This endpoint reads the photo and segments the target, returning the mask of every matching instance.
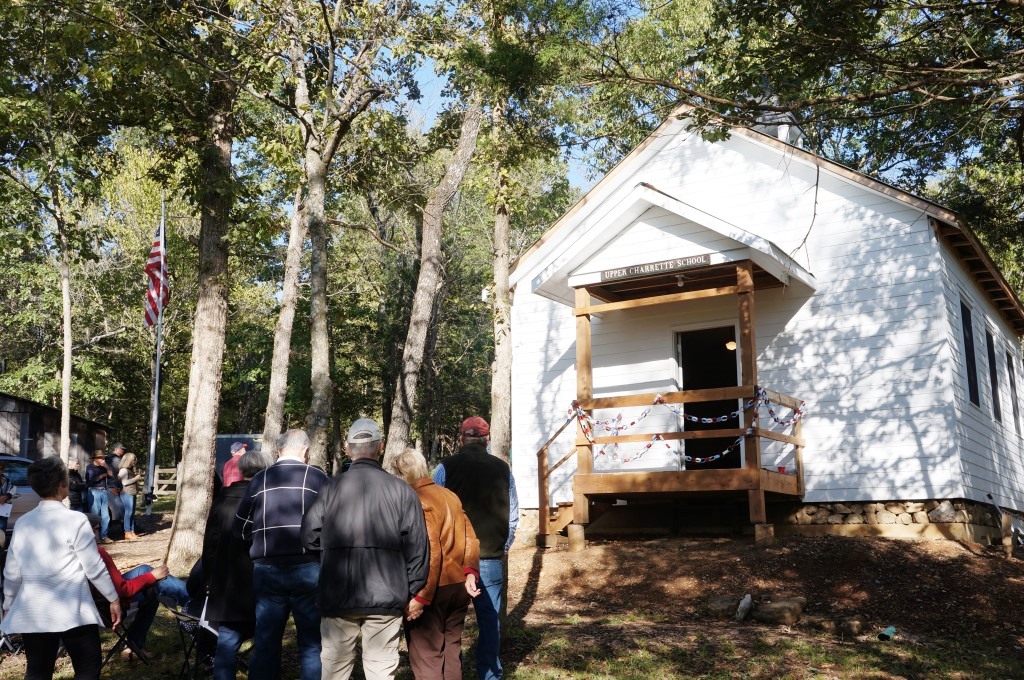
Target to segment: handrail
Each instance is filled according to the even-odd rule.
[[[539,490],[538,499],[538,532],[543,535],[547,535],[549,524],[547,515],[550,511],[548,484],[548,477],[554,468],[549,469],[547,463],[547,449],[565,429],[568,425],[576,420],[576,415],[572,414],[562,425],[542,446],[537,452],[537,473]],[[564,462],[565,457],[554,466],[556,468]]]

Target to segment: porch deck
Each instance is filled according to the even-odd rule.
[[[722,286],[723,267],[689,269],[688,290],[670,294],[661,289],[669,285],[665,277],[646,278],[638,289],[636,282],[583,286],[575,290],[577,398],[575,415],[537,452],[541,541],[570,522],[585,526],[591,522],[591,509],[608,500],[632,497],[654,498],[691,494],[747,495],[750,521],[760,542],[772,535],[772,527],[767,524],[766,494],[800,498],[804,492],[802,421],[802,400],[758,386],[754,326],[754,293],[757,288],[776,284],[758,279],[759,268],[749,259],[732,264],[735,286]],[[645,306],[684,303],[708,298],[733,295],[737,297],[738,344],[741,373],[738,387],[682,390],[660,395],[642,394],[595,398],[593,394],[593,369],[591,351],[591,316],[603,313],[619,313]],[[595,445],[651,441],[653,436],[661,440],[734,439],[734,447],[742,441],[742,465],[736,468],[700,469],[709,459],[687,456],[687,469],[675,471],[613,472],[593,473]],[[729,417],[741,416],[733,429],[690,429],[683,431],[594,437],[591,415],[594,410],[646,406],[652,404],[679,404],[736,400],[743,407]],[[548,487],[551,472],[576,454],[572,504],[561,504],[557,510],[551,509]],[[762,469],[761,439],[795,447],[795,475]],[[574,419],[577,424],[576,448],[549,467],[548,447]],[[777,424],[792,425],[792,434],[761,426],[760,406],[767,402],[793,410],[793,416],[784,422],[771,414]]]
[[[632,497],[654,498],[659,496],[668,497],[680,494],[715,492],[761,490],[765,492],[797,497],[803,496],[798,475],[762,469],[754,470],[742,469],[733,469],[603,473],[576,475],[574,479],[574,492],[593,500]]]

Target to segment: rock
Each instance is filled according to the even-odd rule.
[[[953,505],[954,510],[964,510],[965,508],[964,503],[960,501],[956,501]]]
[[[970,523],[970,518],[965,510],[960,509],[955,511],[955,522],[960,523]]]
[[[838,621],[837,631],[844,636],[855,637],[861,635],[866,626],[866,622],[863,617],[857,615],[843,618]]]
[[[839,514],[832,514],[828,516],[827,521],[828,524],[842,524],[844,515]]]
[[[752,612],[751,617],[757,622],[787,625],[792,625],[798,621],[806,604],[806,600],[800,596],[791,598],[782,598],[772,602],[759,604]]]
[[[924,503],[920,502],[904,502],[904,504],[906,511],[911,514],[925,510]]]
[[[865,509],[864,504],[858,503],[854,503],[849,506],[851,513],[858,514],[863,514]]]
[[[720,620],[725,620],[733,616],[737,610],[738,600],[733,596],[718,596],[710,600],[707,604],[708,613],[712,618]]]
[[[925,503],[925,512],[929,512],[940,506],[940,502],[936,500],[930,500]]]
[[[849,514],[853,512],[851,508],[842,503],[836,503],[833,507],[834,513],[841,514]]]
[[[951,523],[956,521],[956,513],[950,501],[944,500],[935,508],[928,512],[928,517],[931,523]]]
[[[929,524],[928,514],[922,510],[915,512],[912,516],[915,523],[920,524]]]
[[[865,520],[867,524],[875,525],[879,523],[878,522],[876,513],[872,511],[873,512],[866,512],[864,516]]]
[[[912,523],[913,519],[911,515],[905,512],[897,515],[898,522],[903,525],[908,525]]]
[[[745,594],[737,606],[735,614],[735,620],[738,622],[743,621],[751,611],[753,605],[752,596],[749,594]]]
[[[894,502],[890,502],[885,504],[885,510],[895,515],[898,515],[906,512],[906,509],[903,503]]]
[[[814,518],[814,514],[809,514],[805,512],[798,512],[796,516],[797,522],[800,525],[808,525],[812,523]]]
[[[897,516],[890,512],[882,510],[884,511],[874,513],[878,525],[879,524],[885,524],[883,525],[895,524],[897,521]]]
[[[818,525],[827,524],[829,519],[829,515],[823,512],[818,512],[813,519],[813,524]]]
[[[801,625],[827,633],[835,634],[838,629],[838,624],[836,620],[827,617],[810,615],[802,615],[801,621]]]
[[[865,520],[863,516],[859,514],[850,514],[844,516],[843,523],[848,525],[853,524],[864,524]]]

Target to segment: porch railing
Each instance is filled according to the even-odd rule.
[[[539,511],[539,533],[546,536],[551,530],[551,511],[549,483],[552,473],[583,448],[587,448],[592,457],[594,445],[651,441],[654,436],[666,441],[681,440],[731,438],[745,438],[751,445],[747,445],[743,469],[759,470],[761,466],[760,440],[764,439],[794,446],[795,470],[797,494],[802,497],[804,490],[802,419],[795,419],[792,434],[774,431],[760,425],[761,413],[755,418],[746,417],[749,426],[738,428],[586,437],[578,422],[577,413],[603,409],[651,406],[659,396],[661,404],[684,404],[737,399],[754,401],[744,410],[746,414],[760,406],[758,396],[795,412],[804,405],[800,399],[772,390],[755,386],[738,387],[676,391],[663,394],[652,393],[593,398],[578,401],[579,410],[564,423],[537,451],[537,468]],[[572,422],[577,422],[576,448],[567,453],[553,465],[548,464],[549,447]],[[701,469],[685,469],[671,474],[702,473]],[[776,491],[782,488],[769,482],[763,487],[769,491]],[[761,481],[761,474],[750,477]],[[762,487],[763,482],[757,481],[758,488]],[[712,485],[706,490],[716,490]],[[621,474],[612,472],[607,475]]]

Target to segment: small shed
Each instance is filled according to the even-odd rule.
[[[0,455],[13,455],[37,460],[48,455],[59,455],[61,413],[59,409],[9,394],[0,393]],[[91,420],[71,415],[71,454],[86,463],[92,451],[106,448],[111,431],[109,426]]]
[[[866,533],[891,524],[890,533],[927,536],[941,520],[968,529],[989,524],[989,494],[1001,507],[1024,512],[1021,376],[1024,307],[961,217],[941,206],[812,154],[767,133],[735,128],[726,140],[710,141],[687,129],[686,113],[679,111],[599,182],[519,259],[511,276],[513,353],[512,460],[522,507],[538,509],[541,536],[572,522],[588,527],[610,508],[658,499],[683,507],[687,523],[701,522],[700,508],[741,507],[747,528],[770,535],[773,526]]]

